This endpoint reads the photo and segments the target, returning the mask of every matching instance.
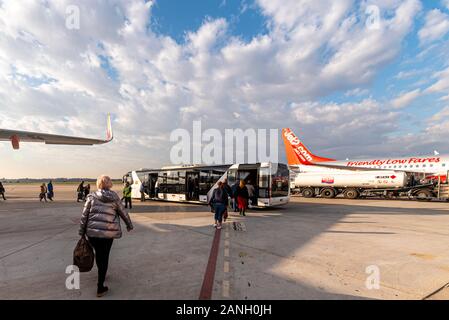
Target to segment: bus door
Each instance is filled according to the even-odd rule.
[[[156,188],[155,188],[158,177],[158,173],[150,173],[148,177],[148,186],[147,184],[148,189],[147,189],[149,197],[151,198],[155,198],[157,197],[156,192]]]
[[[185,181],[186,187],[185,185],[186,195],[186,199],[189,201],[199,201],[199,172],[186,172],[186,177]]]
[[[258,171],[259,173],[260,164],[240,164],[238,170],[238,179],[240,180],[244,180],[247,186],[251,185],[253,190],[252,195],[250,193],[250,200],[252,205],[257,205],[258,199],[258,184],[257,182],[259,178]]]

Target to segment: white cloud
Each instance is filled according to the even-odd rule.
[[[356,89],[348,90],[345,94],[345,96],[349,97],[354,96],[364,96],[370,93],[368,89],[354,88]]]
[[[449,10],[449,0],[442,0],[442,4]]]
[[[402,108],[407,106],[422,94],[421,89],[416,89],[411,91],[403,93],[393,100],[392,99],[391,105],[396,108]]]
[[[434,9],[426,14],[425,20],[425,24],[422,28],[418,33],[421,44],[427,44],[436,40],[439,40],[446,35],[449,30],[449,16],[438,9]]]
[[[433,77],[437,79],[436,82],[426,89],[427,94],[428,93],[445,93],[449,92],[449,67],[441,71],[435,73]]]

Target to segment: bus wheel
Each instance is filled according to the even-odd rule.
[[[415,195],[418,200],[431,200],[429,199],[433,196],[430,190],[426,189],[423,189],[416,192]]]
[[[311,198],[315,196],[315,193],[313,188],[306,188],[302,190],[302,193],[303,197],[307,198]]]
[[[359,193],[357,189],[351,188],[344,190],[344,197],[348,199],[355,199],[359,197]]]
[[[320,192],[321,197],[326,198],[334,198],[336,195],[335,189],[331,188],[324,188],[321,192],[321,194]]]

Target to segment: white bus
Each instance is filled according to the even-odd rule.
[[[123,178],[123,182],[129,182],[132,187],[132,198],[141,198],[141,185],[144,184],[145,195],[147,199],[197,203],[206,203],[219,182],[227,178],[229,187],[243,179],[255,187],[255,195],[251,202],[251,207],[267,207],[288,204],[290,197],[289,170],[286,164],[276,163],[257,163],[255,164],[213,165],[199,165],[166,167],[159,169],[144,169],[128,172]]]

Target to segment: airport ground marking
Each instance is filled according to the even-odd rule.
[[[210,300],[212,296],[212,292],[214,283],[215,274],[220,242],[221,229],[215,229],[215,232],[206,269],[204,276],[202,285],[199,297],[199,300]]]
[[[222,284],[222,295],[225,299],[230,297],[230,281],[229,281],[230,263],[229,259],[230,253],[230,241],[229,239],[230,235],[228,229],[230,228],[230,224],[226,224],[225,226],[225,230],[224,253],[224,266],[223,264],[224,278]]]
[[[223,282],[223,286],[222,293],[223,297],[228,298],[230,297],[230,284],[228,280],[224,280]]]

